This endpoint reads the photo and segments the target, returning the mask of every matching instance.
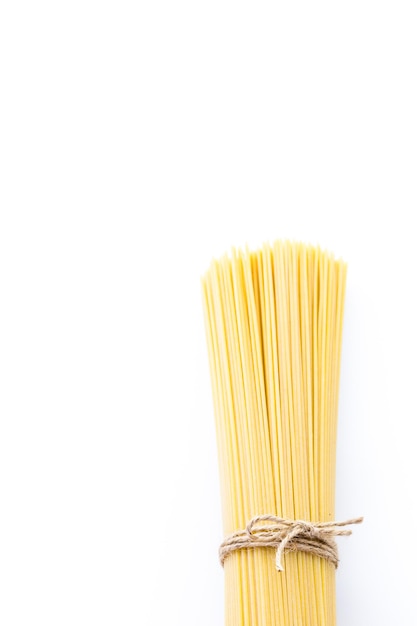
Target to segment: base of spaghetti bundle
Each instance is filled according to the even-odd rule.
[[[219,553],[220,562],[223,566],[225,559],[234,551],[245,549],[263,548],[267,547],[276,549],[276,567],[277,571],[283,571],[282,558],[284,552],[300,551],[312,554],[331,562],[337,568],[339,562],[337,545],[333,537],[352,535],[352,530],[344,528],[347,526],[362,523],[363,517],[356,518],[341,522],[334,521],[324,522],[313,522],[283,518],[267,514],[254,517],[250,520],[245,529],[236,531],[227,537],[220,546]],[[271,522],[266,525],[262,522]]]

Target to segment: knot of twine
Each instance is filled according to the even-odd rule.
[[[312,522],[300,520],[292,520],[268,514],[254,517],[247,525],[245,529],[236,531],[227,537],[220,546],[219,553],[220,561],[223,567],[226,558],[235,550],[265,547],[276,548],[276,567],[277,571],[283,571],[282,558],[284,551],[300,551],[313,554],[329,561],[337,568],[339,562],[337,545],[333,537],[338,536],[347,536],[352,534],[352,530],[343,527],[356,524],[363,522],[363,517],[356,518],[341,522],[332,521],[326,522]],[[262,522],[271,522],[268,524],[259,524]]]

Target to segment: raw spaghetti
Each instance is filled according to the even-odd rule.
[[[346,264],[318,248],[297,243],[277,242],[272,246],[266,245],[259,251],[235,251],[212,264],[203,281],[204,305],[216,423],[222,495],[224,537],[235,534],[255,518],[261,526],[260,516],[275,516],[289,520],[329,522],[334,521],[336,429],[346,271]],[[336,622],[335,589],[335,560],[297,549],[285,551],[280,557],[284,566],[283,571],[276,572],[275,551],[258,545],[254,550],[242,549],[230,551],[224,560],[225,582],[225,626],[334,626]]]

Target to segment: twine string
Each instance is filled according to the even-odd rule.
[[[337,545],[334,538],[338,536],[347,536],[352,534],[352,530],[345,527],[363,522],[363,516],[341,522],[334,521],[324,522],[313,522],[283,518],[268,514],[254,517],[248,523],[245,529],[236,531],[227,537],[220,546],[219,553],[220,562],[223,566],[225,559],[234,551],[244,549],[251,549],[261,547],[270,547],[276,549],[276,567],[277,571],[283,571],[282,560],[284,552],[300,551],[312,554],[330,561],[337,568],[339,562]]]

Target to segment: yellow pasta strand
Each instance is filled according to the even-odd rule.
[[[265,514],[314,521],[334,521],[336,429],[346,271],[346,264],[318,248],[298,243],[276,242],[255,252],[237,250],[213,263],[202,281],[207,338],[217,436],[224,530],[225,536],[244,527],[253,516]],[[274,550],[268,548],[234,551],[225,561],[225,626],[334,626],[336,622],[334,565],[314,555],[301,552],[284,554],[284,572],[276,572]]]

